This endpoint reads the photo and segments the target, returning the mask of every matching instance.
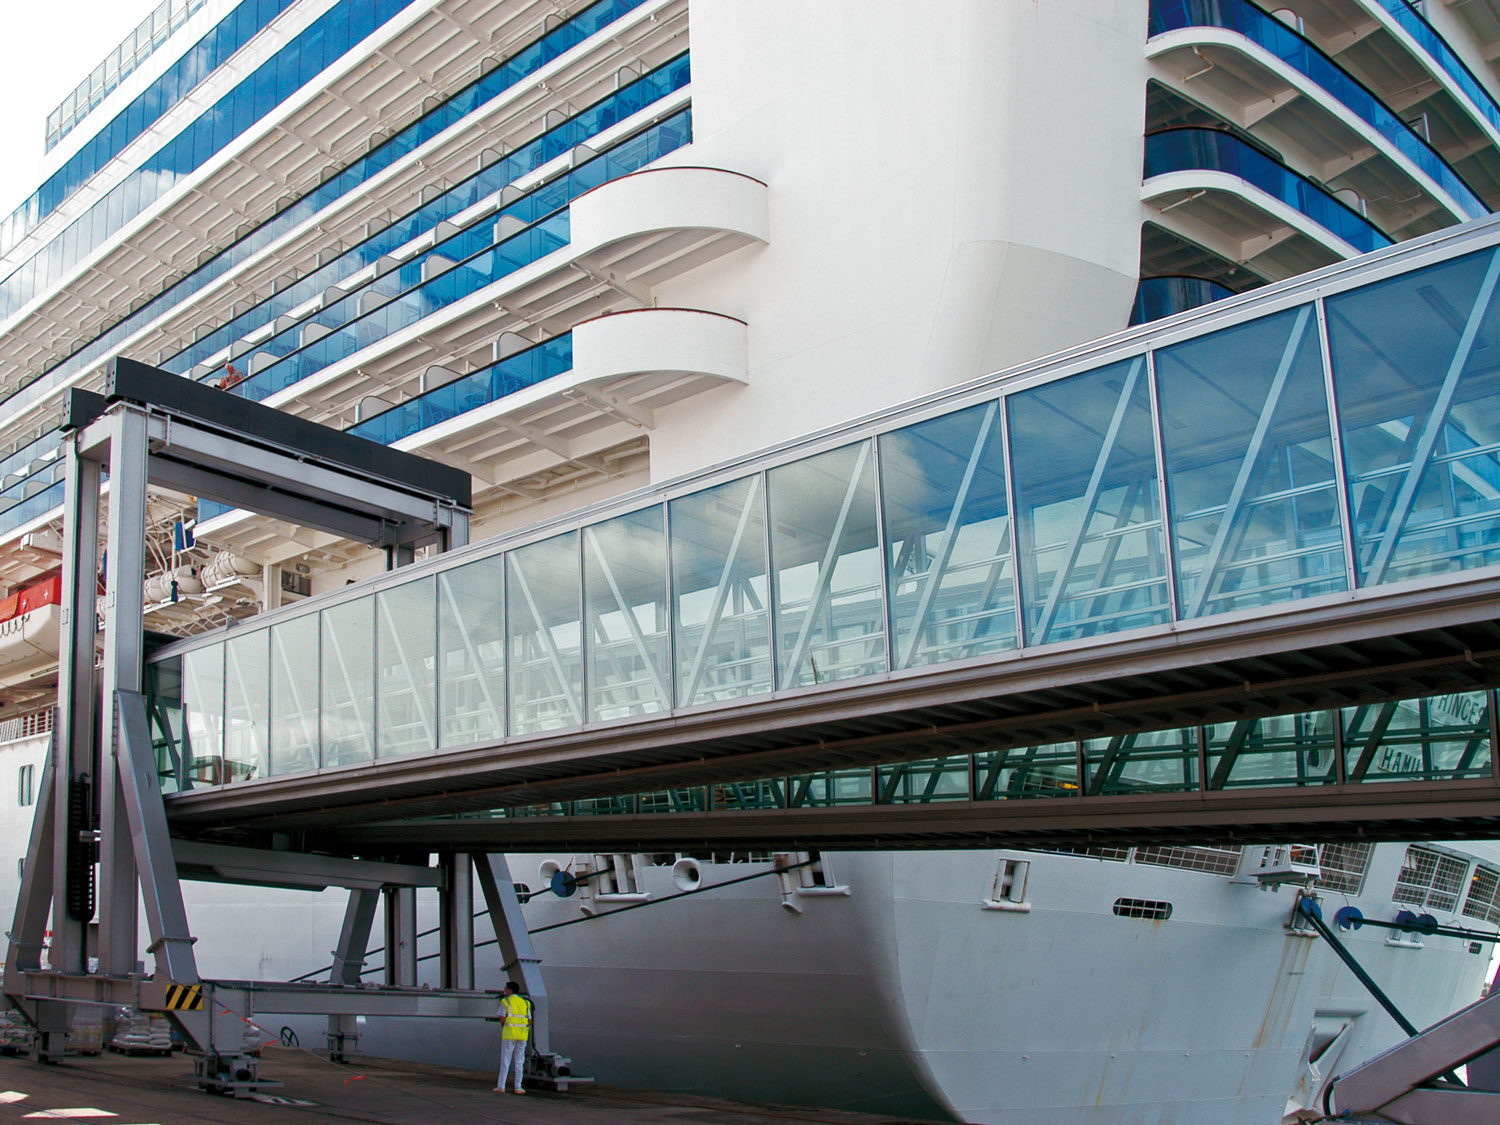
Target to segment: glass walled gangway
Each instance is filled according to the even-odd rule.
[[[168,802],[187,818],[291,802],[384,801],[398,789],[510,775],[519,788],[500,804],[533,804],[520,781],[543,779],[578,794],[600,761],[667,768],[679,740],[704,774],[742,752],[741,779],[781,746],[788,775],[819,754],[867,763],[1007,745],[1062,745],[1139,730],[1197,729],[1270,715],[1475,692],[1500,680],[1500,401],[1500,223],[1487,219],[1097,343],[917,403],[160,650],[150,664],[155,734],[168,787],[198,787]],[[1405,778],[1493,786],[1491,754],[1466,748],[1451,755],[1388,756]],[[1163,760],[1160,738],[1115,748],[1104,776],[1131,777],[1132,753]],[[1204,785],[1207,747],[1195,736],[1167,756],[1196,762],[1193,787]],[[1493,709],[1484,695],[1441,711],[1487,727]],[[586,783],[621,794],[647,788],[618,773]],[[1329,789],[1359,783],[1340,752]]]

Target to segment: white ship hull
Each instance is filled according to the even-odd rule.
[[[634,903],[540,894],[526,907],[549,992],[553,1046],[574,1058],[576,1071],[619,1085],[964,1121],[1275,1125],[1299,1085],[1316,1087],[1305,1058],[1315,1029],[1351,1028],[1319,1073],[1324,1078],[1395,1043],[1402,1034],[1319,938],[1287,930],[1296,891],[1268,889],[1212,874],[1070,856],[1013,852],[870,853],[828,856],[836,889],[788,892],[775,874],[667,902],[678,891],[668,866],[638,865],[646,906],[612,918],[600,915]],[[327,895],[317,937],[302,905],[271,914],[231,888],[200,888],[194,918],[207,975],[276,977],[316,968],[335,934],[342,905]],[[1424,1027],[1480,995],[1493,945],[1440,937],[1392,944],[1382,931],[1344,935],[1356,956],[1411,1020]],[[369,1021],[360,1044],[364,1052],[484,1068],[496,1061],[490,1030],[425,1021]],[[1389,894],[1404,849],[1377,847],[1363,897],[1323,896],[1327,912],[1352,901],[1374,918],[1394,916]],[[1004,857],[1028,861],[1027,911],[984,908]],[[1115,916],[1120,897],[1172,903],[1168,921]],[[705,887],[769,868],[769,864],[702,864]],[[480,950],[480,986],[498,989],[504,976],[492,946]],[[536,888],[539,857],[514,857],[512,877]],[[321,1042],[319,1022],[290,1020],[306,1044]]]

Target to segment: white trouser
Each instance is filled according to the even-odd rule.
[[[507,1072],[514,1071],[514,1084],[512,1088],[518,1091],[522,1089],[522,1075],[524,1063],[526,1040],[516,1039],[502,1039],[499,1072],[497,1086],[503,1089],[506,1085]]]

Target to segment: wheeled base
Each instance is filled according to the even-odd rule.
[[[259,1059],[249,1055],[228,1055],[206,1054],[194,1056],[194,1072],[197,1086],[206,1092],[229,1095],[238,1098],[247,1097],[260,1090],[282,1087],[282,1082],[258,1079]]]

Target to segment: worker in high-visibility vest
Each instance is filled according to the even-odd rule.
[[[522,1081],[526,1046],[529,1038],[532,1010],[531,1002],[520,993],[520,987],[515,981],[507,981],[500,1000],[499,1015],[501,1023],[501,1051],[498,1081],[494,1092],[505,1092],[507,1071],[514,1071],[513,1093],[523,1094]]]

